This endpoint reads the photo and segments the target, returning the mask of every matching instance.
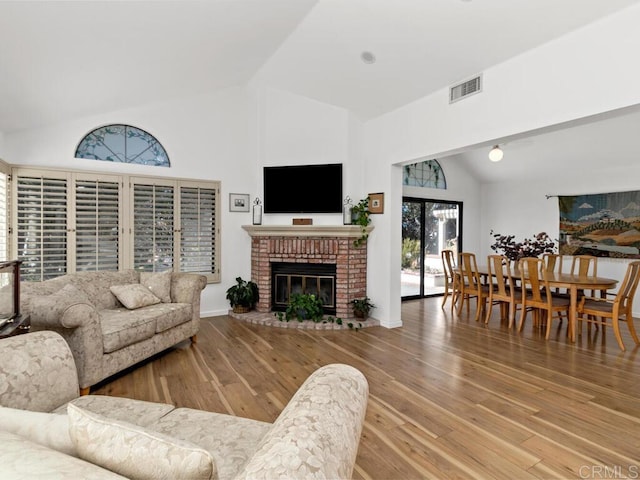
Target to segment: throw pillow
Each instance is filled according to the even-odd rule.
[[[140,284],[128,284],[126,285],[119,285],[111,286],[110,290],[123,305],[128,309],[135,309],[156,304],[162,301],[156,296],[146,287]]]
[[[71,441],[68,428],[69,422],[67,415],[31,411],[4,407],[0,407],[0,423],[2,430],[7,431],[25,438],[31,441],[68,455],[77,456],[75,447]]]
[[[171,286],[171,278],[172,272],[170,271],[156,273],[146,272],[140,272],[140,283],[146,287],[164,303],[171,303],[171,298],[170,294]]]
[[[217,474],[213,458],[207,451],[188,442],[177,439],[125,422],[112,420],[95,413],[81,409],[70,403],[67,408],[69,420],[69,433],[80,458],[132,479],[169,479],[186,478],[209,479],[216,478]]]

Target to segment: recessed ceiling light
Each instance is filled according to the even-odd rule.
[[[372,64],[376,62],[376,58],[374,54],[371,52],[367,51],[363,51],[361,54],[361,60],[366,64]]]

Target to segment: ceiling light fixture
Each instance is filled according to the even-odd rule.
[[[495,145],[491,150],[488,155],[490,160],[493,162],[498,162],[502,160],[504,153],[500,148],[499,145]]]
[[[367,51],[363,51],[361,54],[361,60],[366,64],[372,64],[376,62],[376,58],[374,54],[371,52]]]

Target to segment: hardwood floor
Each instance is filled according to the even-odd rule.
[[[370,327],[359,331],[301,331],[251,325],[223,316],[203,320],[197,344],[180,346],[102,385],[92,393],[137,398],[273,421],[305,378],[320,365],[337,362],[352,364],[365,374],[370,384],[370,397],[354,475],[358,479],[479,478],[518,479],[545,478],[640,478],[640,366],[638,352],[628,334],[624,336],[627,352],[620,352],[612,331],[586,333],[586,326],[576,345],[566,342],[566,322],[545,342],[543,332],[533,328],[530,317],[521,335],[499,322],[497,307],[488,326],[473,321],[473,314],[451,315],[448,307],[440,309],[441,298],[404,302],[402,309],[403,328]]]

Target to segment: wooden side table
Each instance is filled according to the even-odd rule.
[[[30,332],[30,315],[19,315],[10,322],[0,327],[0,339]]]

